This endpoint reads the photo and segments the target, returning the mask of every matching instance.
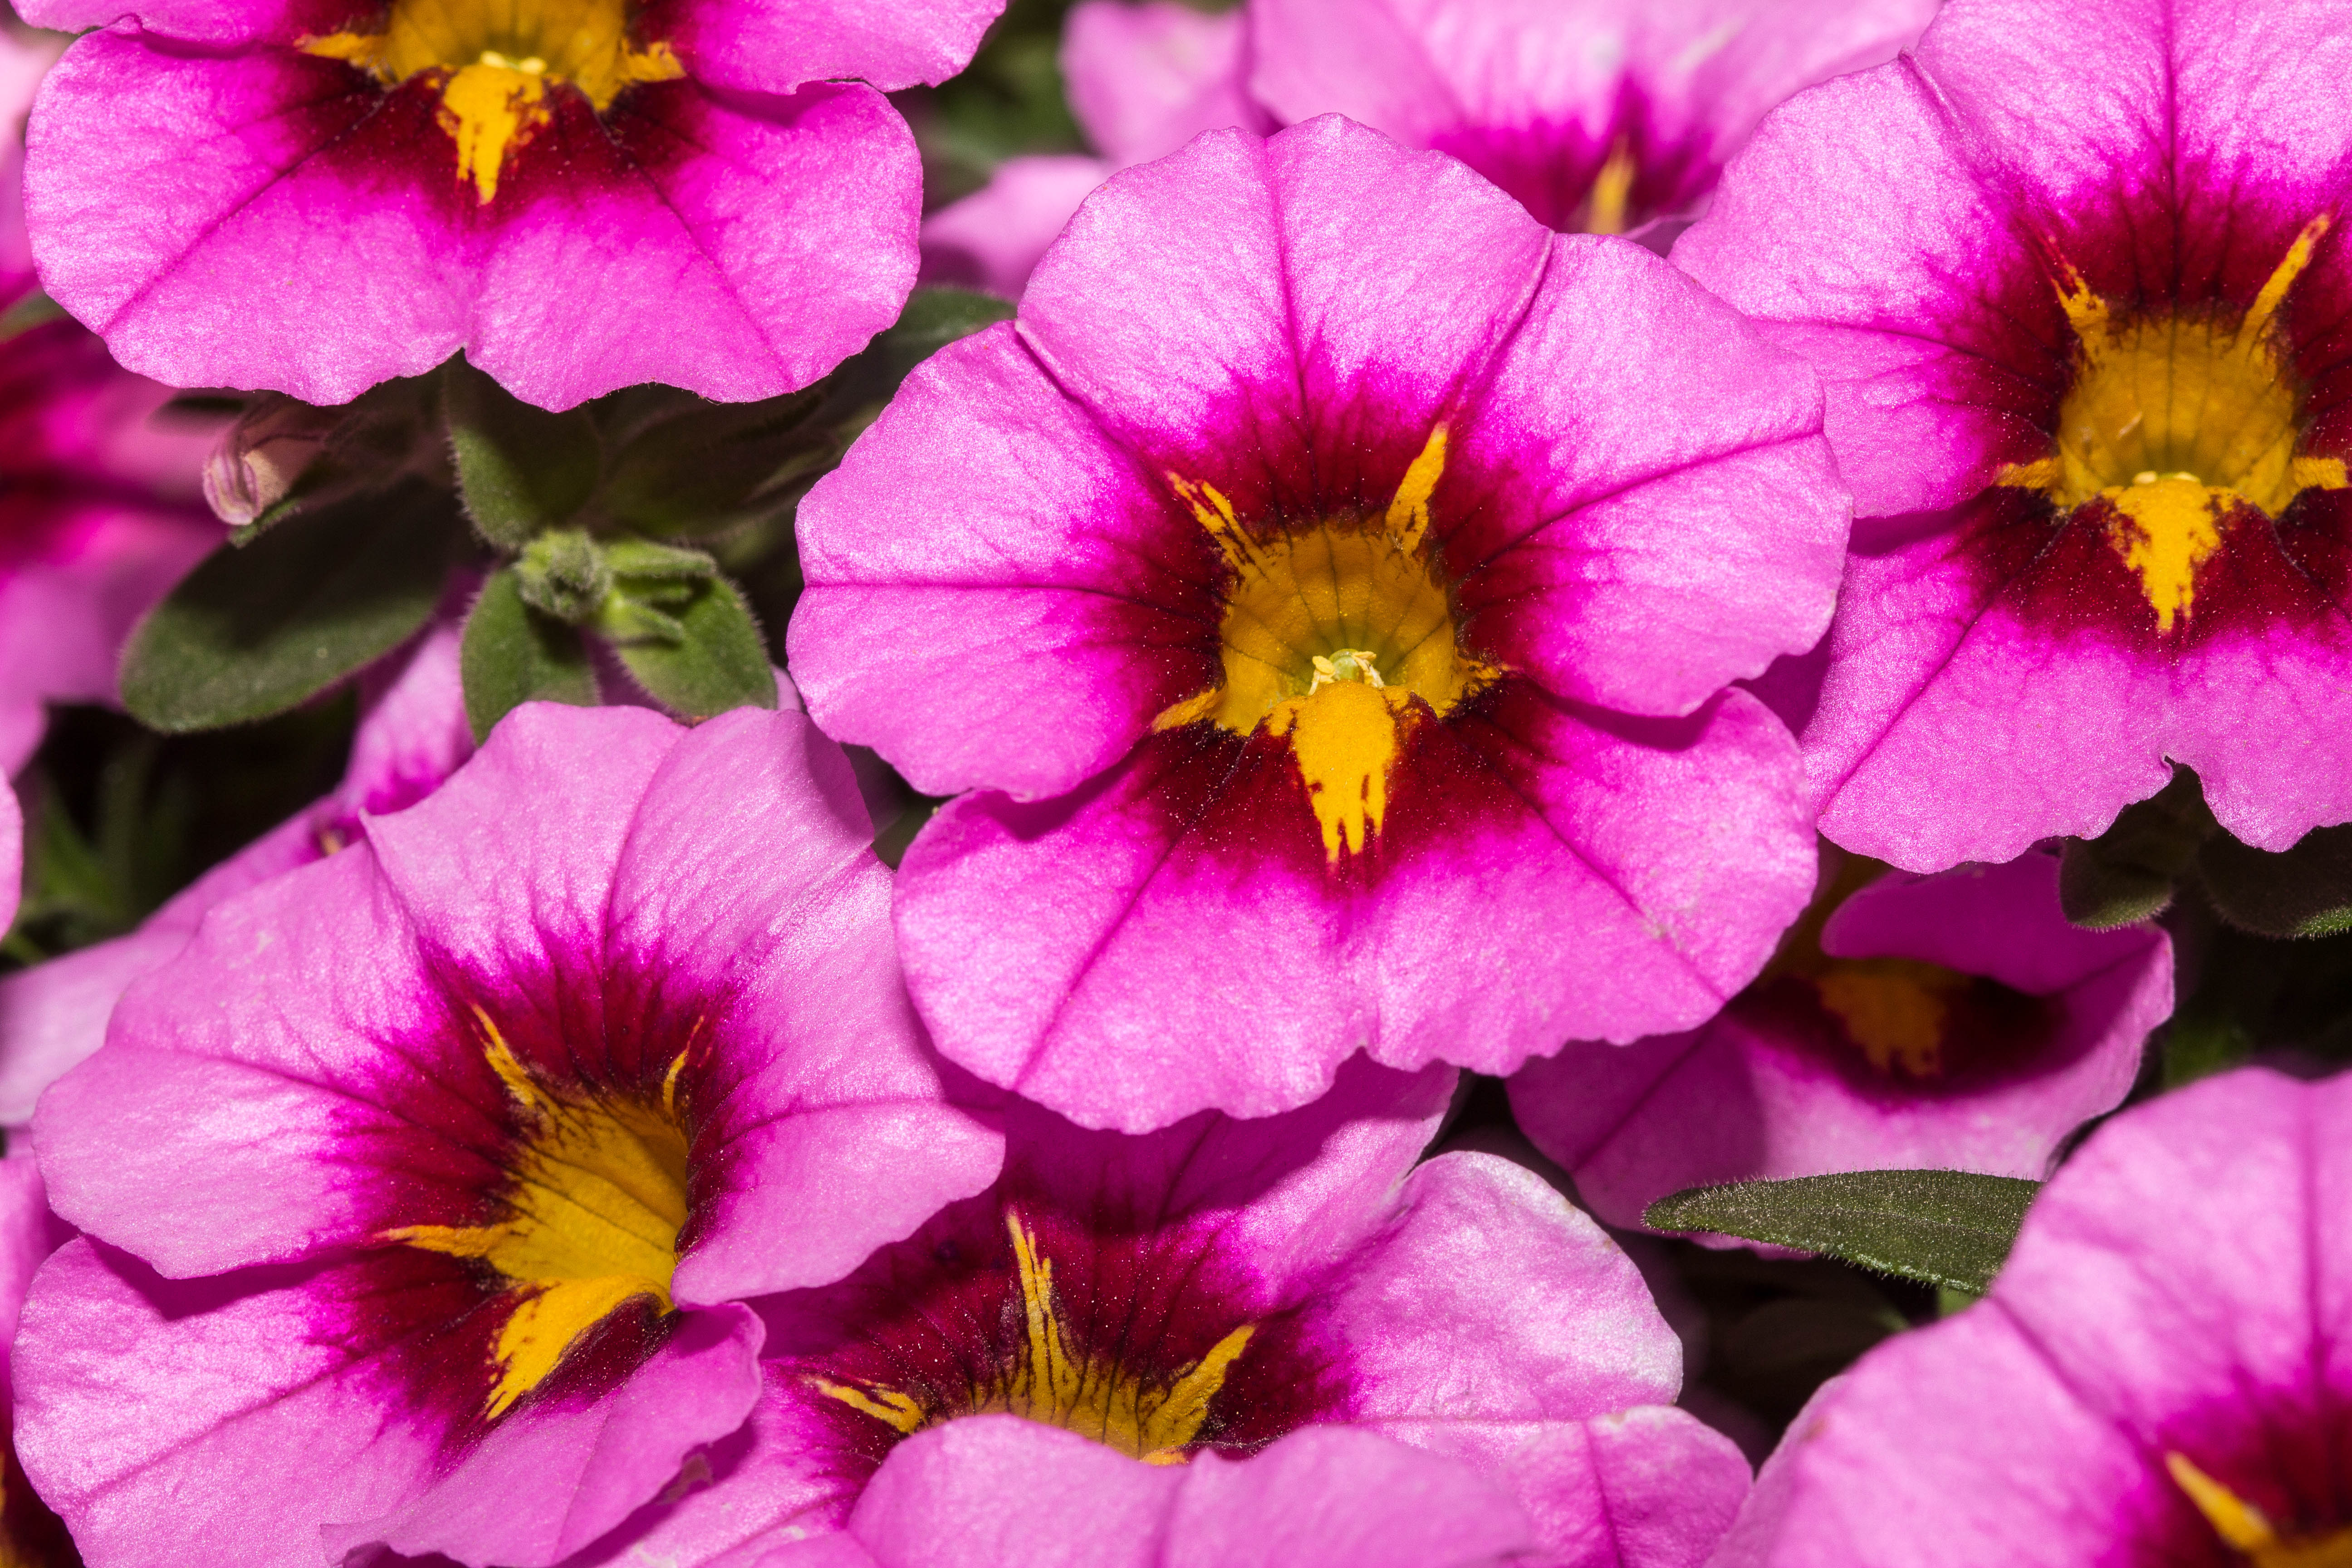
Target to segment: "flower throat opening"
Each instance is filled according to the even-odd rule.
[[[2339,1529],[2323,1535],[2284,1536],[2262,1510],[2243,1500],[2178,1452],[2166,1454],[2167,1471],[2220,1538],[2253,1568],[2352,1568],[2352,1529]]]
[[[515,1057],[488,1018],[477,1013],[488,1041],[486,1056],[521,1112],[525,1133],[509,1161],[502,1218],[478,1226],[411,1226],[383,1232],[381,1239],[487,1264],[499,1277],[512,1306],[493,1350],[499,1371],[484,1413],[494,1419],[552,1374],[570,1348],[613,1312],[641,1297],[668,1313],[678,1234],[688,1219],[688,1142],[676,1104],[677,1081],[687,1053],[673,1061],[657,1100],[560,1094],[539,1083]]]
[[[2305,226],[2242,318],[2175,312],[2117,321],[2108,303],[2067,268],[2058,294],[2081,346],[2076,377],[2062,405],[2053,455],[2003,470],[1997,484],[2042,490],[2066,514],[2099,500],[2110,504],[2106,541],[2136,575],[2163,632],[2193,613],[2198,568],[2221,546],[2229,512],[2242,502],[2275,519],[2305,489],[2346,487],[2344,461],[2298,455],[2304,402],[2275,330],[2278,312],[2330,226],[2324,215]]]
[[[506,158],[549,121],[548,83],[569,83],[601,113],[631,84],[677,79],[684,68],[666,42],[640,48],[628,36],[626,0],[392,0],[379,31],[347,30],[303,40],[299,47],[310,54],[341,59],[371,72],[388,88],[433,72],[441,100],[436,120],[457,144],[458,178],[473,183],[482,205],[494,200]]]
[[[1084,1344],[1074,1331],[1053,1284],[1053,1265],[1016,1211],[1007,1210],[1006,1222],[1014,1251],[1017,1299],[1007,1305],[1018,1313],[1024,1334],[991,1376],[972,1383],[965,1398],[933,1405],[901,1389],[810,1376],[807,1382],[819,1392],[906,1435],[964,1415],[1003,1413],[1075,1432],[1152,1465],[1179,1464],[1206,1422],[1211,1404],[1255,1331],[1248,1323],[1232,1330],[1200,1358],[1164,1380],[1148,1380],[1109,1351]]]
[[[1221,551],[1232,575],[1220,627],[1220,682],[1165,710],[1154,721],[1160,731],[1204,721],[1244,737],[1263,730],[1290,742],[1331,863],[1361,851],[1380,828],[1387,806],[1387,777],[1405,734],[1423,712],[1441,718],[1499,674],[1461,647],[1447,587],[1429,542],[1429,503],[1446,462],[1447,428],[1436,425],[1381,517],[1330,519],[1263,539],[1255,536],[1215,487],[1169,474],[1170,482]]]

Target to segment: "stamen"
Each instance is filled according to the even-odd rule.
[[[2245,1557],[2254,1568],[2352,1568],[2352,1529],[2334,1531],[2323,1536],[2285,1539],[2260,1509],[2240,1498],[2177,1451],[2166,1453],[2166,1469],[2224,1543]]]

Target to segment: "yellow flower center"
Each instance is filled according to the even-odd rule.
[[[385,1231],[381,1238],[459,1258],[479,1259],[496,1270],[515,1300],[493,1352],[499,1370],[485,1415],[494,1419],[551,1374],[573,1342],[635,1298],[649,1298],[667,1313],[679,1231],[687,1220],[688,1141],[676,1107],[676,1084],[686,1054],[673,1062],[658,1101],[557,1095],[535,1081],[484,1016],[488,1058],[522,1111],[526,1134],[510,1164],[501,1219],[479,1226],[413,1226]]]
[[[1146,1381],[1108,1352],[1078,1345],[1053,1284],[1053,1267],[1017,1213],[1008,1211],[1006,1218],[1014,1248],[1019,1312],[1026,1334],[992,1377],[972,1386],[967,1398],[950,1405],[932,1405],[902,1390],[872,1384],[850,1384],[812,1375],[807,1380],[818,1391],[907,1435],[958,1416],[1002,1412],[1077,1433],[1149,1464],[1184,1463],[1184,1450],[1198,1436],[1229,1371],[1255,1332],[1245,1324],[1224,1335],[1206,1354],[1163,1381]]]
[[[2352,1568],[2352,1529],[2336,1530],[2323,1536],[2285,1539],[2258,1509],[2235,1495],[2176,1451],[2166,1454],[2167,1471],[2212,1527],[2219,1537],[2255,1568]]]
[[[1442,423],[1434,428],[1381,518],[1331,520],[1260,540],[1239,521],[1229,500],[1213,486],[1170,474],[1170,481],[1218,546],[1233,574],[1220,627],[1222,680],[1159,714],[1154,728],[1167,729],[1207,720],[1237,735],[1265,731],[1289,741],[1331,862],[1361,851],[1380,827],[1387,806],[1387,777],[1407,731],[1423,712],[1441,717],[1499,674],[1461,648],[1453,607],[1429,539],[1429,500],[1444,468],[1448,432]]]
[[[2297,455],[2304,412],[2276,328],[2278,312],[2330,225],[2325,215],[2306,224],[2242,318],[2171,314],[2117,321],[2109,304],[2069,269],[2058,294],[2079,342],[2080,361],[2074,384],[2061,405],[2053,454],[2002,471],[1997,484],[2042,490],[2064,512],[2103,498],[2113,505],[2106,541],[2135,574],[2163,632],[2193,612],[2197,572],[2221,543],[2221,521],[2233,504],[2248,503],[2274,518],[2305,489],[2343,489],[2348,481],[2343,460]]]
[[[624,0],[392,0],[381,31],[347,31],[304,39],[299,47],[310,54],[349,61],[391,87],[425,73],[436,73],[441,99],[437,121],[457,143],[459,179],[472,181],[483,205],[494,200],[505,159],[550,120],[545,99],[549,82],[571,84],[601,113],[626,86],[678,78],[684,68],[666,42],[641,48],[628,37]]]

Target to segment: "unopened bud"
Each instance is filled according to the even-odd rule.
[[[202,483],[205,498],[219,520],[232,526],[248,525],[290,493],[300,476],[320,454],[346,410],[316,407],[274,393],[256,401],[224,436],[204,467]]]

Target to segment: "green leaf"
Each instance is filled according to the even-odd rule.
[[[2174,777],[2158,795],[2126,807],[2108,830],[2095,840],[2068,839],[2062,855],[2060,885],[2062,909],[2071,923],[2092,930],[2114,929],[2151,918],[2170,905],[2178,879],[2188,870],[2200,847],[2217,828],[2193,772],[2176,767]]]
[[[599,698],[593,669],[581,635],[572,627],[530,608],[524,601],[514,570],[505,567],[491,574],[466,623],[461,647],[461,676],[468,721],[478,744],[486,740],[495,724],[515,707],[530,700],[549,700],[581,706],[595,706]]]
[[[811,422],[820,396],[811,390],[746,405],[719,405],[674,388],[631,388],[597,402],[593,407],[611,457],[592,511],[599,521],[646,533],[704,539],[730,531],[774,512],[792,481],[831,462],[837,447],[830,427]]]
[[[135,629],[123,658],[121,683],[124,704],[143,723],[169,733],[207,730],[264,717],[292,708],[400,644],[426,620],[441,594],[464,528],[448,493],[413,479],[386,494],[358,497],[299,516],[241,548],[225,545],[204,562]]]
[[[679,633],[676,641],[652,639],[615,642],[616,649],[628,669],[655,699],[681,717],[698,721],[739,706],[777,707],[777,688],[764,641],[740,593],[727,580],[714,576],[690,585],[687,600],[671,614]]]
[[[2198,857],[2198,868],[2214,905],[2226,921],[2242,930],[2273,938],[2315,938],[2352,932],[2352,825],[2314,829],[2284,852],[2270,853],[2252,848],[2222,833],[2206,841]]]
[[[1879,1271],[1971,1292],[1982,1292],[2006,1258],[2039,1183],[1953,1171],[1871,1171],[1690,1189],[1656,1201],[1643,1214],[1644,1224],[1659,1230],[1715,1233],[1820,1253]]]
[[[509,550],[520,549],[541,531],[562,525],[579,513],[597,486],[602,457],[597,429],[588,408],[553,414],[517,399],[458,355],[444,368],[444,407],[460,494],[467,515],[488,542]]]

